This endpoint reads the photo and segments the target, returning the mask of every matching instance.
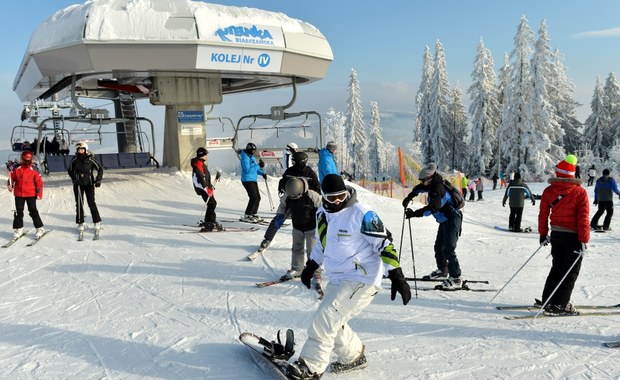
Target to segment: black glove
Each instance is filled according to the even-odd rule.
[[[598,200],[594,200],[593,204],[596,205],[598,205]]]
[[[502,205],[504,208],[506,204],[505,200],[503,203],[502,201]]]
[[[540,243],[541,244],[539,245],[546,246],[549,244],[549,237],[546,235],[540,235],[540,240],[539,238]]]
[[[267,174],[265,173],[261,176],[266,180],[267,180]]]
[[[319,264],[317,264],[314,260],[310,259],[306,262],[305,267],[301,274],[301,282],[308,288],[312,287],[311,286],[311,280],[315,271],[319,268]]]
[[[260,168],[264,168],[265,164],[263,160],[261,159],[259,159],[259,163],[258,163]]]
[[[533,198],[532,203],[532,205],[535,206],[535,201]]]
[[[403,208],[407,208],[408,204],[410,203],[412,199],[408,197],[405,197],[402,202],[402,204]]]
[[[101,186],[101,182],[100,181],[96,181],[98,182],[95,182],[94,186],[97,188],[99,188]]]
[[[411,298],[411,293],[409,285],[405,279],[403,274],[401,268],[398,268],[388,271],[388,275],[391,281],[391,301],[395,300],[396,295],[397,291],[401,296],[403,301],[403,305],[407,305]],[[303,273],[302,276],[303,279]]]
[[[408,219],[415,217],[422,217],[424,216],[424,212],[422,208],[415,210],[415,211],[409,208],[408,207],[405,211],[405,217]]]

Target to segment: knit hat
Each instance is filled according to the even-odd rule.
[[[610,170],[608,169],[604,169],[602,172],[603,176],[609,176],[610,174]]]
[[[515,172],[514,174],[514,178],[515,180],[517,179],[521,179],[521,176],[519,172]]]
[[[420,170],[418,177],[421,180],[425,180],[429,178],[435,174],[437,169],[437,165],[436,164],[431,162]]]
[[[208,154],[208,150],[207,150],[203,147],[201,147],[196,150],[196,156],[198,157],[202,157]]]
[[[564,161],[559,162],[556,166],[556,176],[560,178],[575,178],[575,174],[577,159],[574,155],[570,154],[565,157]]]
[[[334,174],[327,174],[323,179],[321,186],[321,190],[323,194],[332,194],[341,192],[346,191],[346,187],[344,181],[340,175]]]
[[[337,148],[337,146],[335,142],[333,141],[329,141],[326,146],[326,149],[331,152],[333,153]]]

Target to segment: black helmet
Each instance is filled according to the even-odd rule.
[[[250,142],[250,143],[247,144],[245,150],[248,151],[252,152],[256,151],[256,146],[255,144]]]
[[[196,150],[196,155],[197,157],[201,157],[205,156],[210,152],[203,147],[201,147]]]
[[[292,159],[296,166],[302,167],[306,166],[308,160],[308,156],[306,153],[302,152],[297,152],[293,155]]]
[[[296,177],[292,177],[286,182],[285,187],[285,192],[288,198],[293,199],[299,199],[303,194],[307,192],[308,188],[307,182],[304,178]]]

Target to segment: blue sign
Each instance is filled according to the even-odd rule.
[[[178,122],[181,123],[203,123],[204,121],[204,112],[202,111],[178,111],[177,116]]]
[[[269,65],[271,59],[269,55],[265,53],[262,53],[258,58],[258,65],[261,67],[265,67]]]

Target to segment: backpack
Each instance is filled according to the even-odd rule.
[[[452,199],[452,203],[454,208],[457,209],[462,209],[465,205],[465,200],[462,194],[460,189],[456,189],[449,180],[445,179],[444,178],[443,183],[443,184],[446,189],[449,193]]]

